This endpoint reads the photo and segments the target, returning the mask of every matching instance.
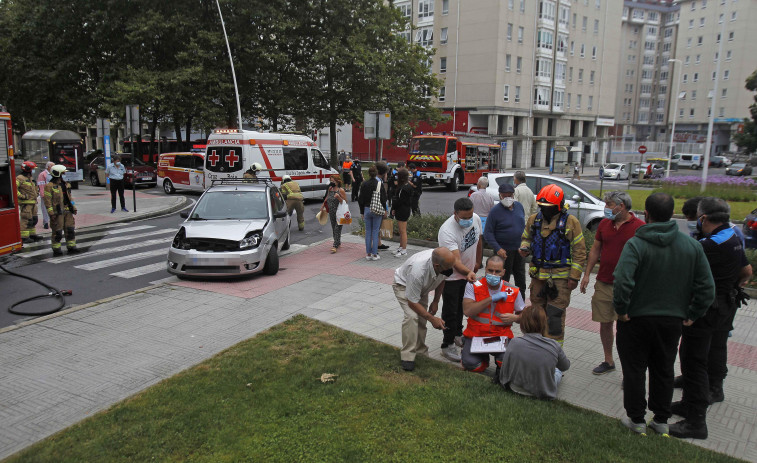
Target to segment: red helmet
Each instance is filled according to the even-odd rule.
[[[555,205],[561,208],[564,201],[564,194],[562,189],[558,186],[554,184],[550,184],[541,189],[536,199],[538,204],[543,205]]]
[[[22,163],[22,171],[26,173],[29,173],[38,166],[35,163],[31,161],[26,161]]]

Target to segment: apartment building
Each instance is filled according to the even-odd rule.
[[[464,2],[460,0],[394,0],[393,4],[413,25],[403,34],[407,39],[435,50],[432,70],[444,81],[436,104],[453,119],[433,129],[488,134],[506,145],[503,165],[510,169],[549,165],[551,152],[554,146],[574,146],[573,160],[591,165],[604,160],[609,147],[609,128],[614,125],[616,88],[618,79],[622,2],[606,0],[478,0]],[[353,139],[354,150],[359,151],[361,143]]]
[[[676,57],[680,62],[680,85],[675,138],[677,142],[705,143],[710,115],[714,105],[713,155],[723,152],[734,152],[739,149],[731,142],[731,135],[739,130],[744,118],[750,117],[749,105],[753,103],[753,93],[744,88],[745,81],[757,68],[757,4],[756,0],[679,0],[680,14],[679,30],[676,48]]]
[[[621,35],[621,56],[615,105],[616,135],[628,140],[647,141],[664,140],[668,129],[669,113],[674,106],[668,104],[675,89],[671,88],[673,62],[668,61],[675,58],[680,6],[671,0],[626,0],[623,6]]]

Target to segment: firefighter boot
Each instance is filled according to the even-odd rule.
[[[59,246],[58,248],[53,248],[53,256],[59,256],[63,255],[63,253]]]

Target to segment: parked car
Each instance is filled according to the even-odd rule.
[[[627,164],[615,163],[611,163],[604,167],[603,179],[623,180],[628,179],[629,173],[629,168]]]
[[[709,165],[713,167],[721,168],[726,166],[726,158],[723,156],[718,156],[713,156],[710,158]]]
[[[578,217],[583,227],[594,230],[604,216],[604,202],[576,185],[564,179],[542,174],[526,174],[526,185],[536,194],[546,185],[555,184],[562,188],[570,214]],[[499,185],[506,183],[513,184],[513,173],[488,173],[489,185],[486,190],[495,200],[499,202]],[[472,192],[477,191],[477,185],[469,187],[469,197]]]
[[[757,209],[755,209],[745,218],[742,230],[745,238],[745,244],[747,248],[757,248]]]
[[[167,272],[183,277],[192,276],[212,277],[245,275],[260,272],[270,275],[277,274],[279,267],[279,251],[289,249],[289,236],[290,217],[287,213],[284,198],[270,179],[255,181],[228,178],[216,181],[202,194],[190,213],[182,212],[181,216],[186,219],[175,236],[167,255]]]
[[[126,169],[126,173],[124,177],[124,185],[130,188],[136,172],[136,185],[146,185],[154,188],[157,184],[157,173],[156,169],[140,160],[135,158],[134,167],[134,171],[132,171],[130,154],[119,154]],[[105,165],[105,159],[103,155],[98,155],[87,166],[85,176],[89,179],[91,186],[103,186],[106,184]]]
[[[752,174],[752,166],[744,163],[736,163],[726,168],[725,175],[743,176]]]
[[[647,175],[647,171],[650,164],[649,162],[643,162],[640,166],[636,168],[633,174],[634,178],[641,176],[641,178],[659,178],[663,176],[665,172],[665,168],[658,164],[652,164],[652,172],[651,176]]]

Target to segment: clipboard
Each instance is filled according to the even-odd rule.
[[[504,336],[498,336],[499,340],[494,342],[485,343],[484,340],[490,339],[492,337],[473,337],[471,345],[471,353],[501,353],[506,351],[506,345],[508,338]]]

